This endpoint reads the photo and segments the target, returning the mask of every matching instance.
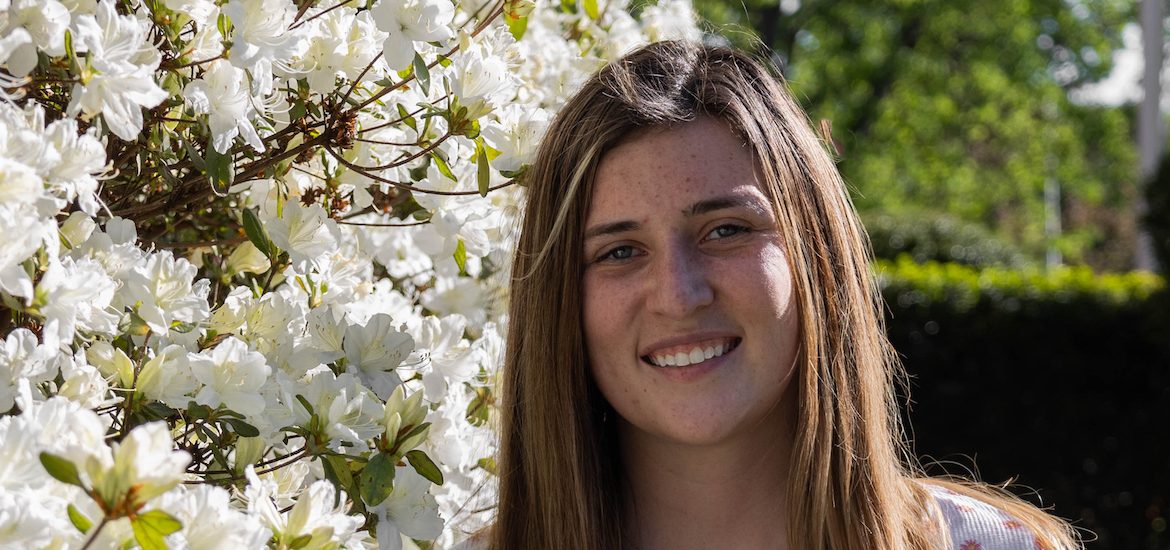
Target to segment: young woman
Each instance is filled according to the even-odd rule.
[[[528,200],[513,272],[508,343],[503,378],[498,517],[487,539],[491,549],[665,549],[714,548],[837,549],[1062,549],[1079,547],[1068,525],[1004,493],[980,485],[925,478],[907,453],[892,391],[900,368],[884,334],[880,301],[871,275],[866,237],[831,157],[792,98],[763,67],[735,51],[667,41],[647,46],[604,68],[560,111],[526,177]]]

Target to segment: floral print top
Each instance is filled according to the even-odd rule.
[[[949,528],[953,550],[1036,550],[1044,548],[1033,533],[1019,521],[993,506],[968,496],[963,495],[951,490],[927,484],[928,488],[937,501],[946,524]]]

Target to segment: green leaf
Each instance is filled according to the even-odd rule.
[[[477,465],[481,468],[493,475],[497,475],[497,464],[495,460],[489,457],[485,457],[478,460]]]
[[[288,546],[290,550],[298,550],[307,546],[311,541],[313,537],[312,533],[308,533],[295,538],[290,542]]]
[[[454,259],[458,267],[460,276],[465,276],[468,274],[466,270],[467,256],[465,245],[462,239],[459,239],[454,254]]]
[[[71,63],[75,64],[77,63],[72,34],[67,28],[64,35],[64,45],[67,58]]]
[[[392,492],[395,473],[395,464],[386,453],[379,453],[368,462],[359,475],[358,484],[361,497],[368,505],[375,506],[385,500]]]
[[[75,527],[83,534],[87,534],[93,525],[91,520],[80,512],[71,502],[67,507],[67,513],[70,520]]]
[[[168,550],[165,540],[166,536],[178,531],[182,528],[182,523],[171,515],[161,510],[152,510],[137,515],[130,519],[135,538],[143,550]]]
[[[271,259],[276,251],[276,247],[274,246],[256,212],[252,209],[243,209],[243,227],[248,238],[254,246]]]
[[[243,437],[256,437],[260,435],[259,429],[240,419],[227,417],[222,420],[230,425],[236,434]]]
[[[208,406],[199,404],[194,401],[189,401],[187,408],[188,420],[200,420],[209,418],[212,411]]]
[[[489,189],[490,181],[490,169],[488,155],[482,140],[477,140],[476,154],[477,158],[477,174],[478,192],[482,197],[486,197]]]
[[[297,401],[303,406],[310,415],[314,415],[315,413],[314,409],[310,402],[303,396],[297,393],[296,397]]]
[[[510,32],[517,41],[521,40],[525,34],[528,20],[527,16],[522,17],[505,17],[509,32]]]
[[[340,499],[340,494],[342,490],[351,495],[357,494],[359,490],[352,473],[349,464],[344,457],[332,454],[322,455],[322,464],[325,471],[326,478],[340,489],[336,494],[337,498]],[[359,502],[354,501],[354,504],[364,510],[364,506]]]
[[[305,104],[303,100],[297,100],[293,105],[289,112],[289,116],[290,120],[298,120],[306,115],[306,110]]]
[[[205,152],[206,174],[208,178],[213,192],[219,196],[226,196],[234,178],[231,155],[217,152],[213,146],[209,145]]]
[[[426,63],[421,56],[421,55],[416,52],[412,64],[414,73],[422,89],[424,95],[429,92],[430,78],[429,70]]]
[[[409,113],[406,109],[402,104],[397,104],[396,106],[399,116],[402,120],[402,122],[412,129],[417,131],[417,128],[415,120]]]
[[[583,0],[583,6],[588,17],[595,20],[599,17],[599,10],[597,0]]]
[[[430,458],[423,451],[415,449],[404,455],[411,465],[420,475],[437,485],[442,485],[444,481],[442,473]]]
[[[39,456],[41,463],[50,475],[57,480],[67,484],[84,488],[83,484],[80,478],[78,470],[74,463],[62,457],[45,452],[41,452]]]
[[[230,34],[231,26],[230,18],[224,13],[221,12],[217,20],[217,28],[224,39],[228,39]]]
[[[432,152],[431,156],[441,174],[453,181],[457,181],[457,179],[449,167],[445,159],[442,158],[439,154]]]

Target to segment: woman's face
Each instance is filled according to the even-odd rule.
[[[635,136],[605,154],[599,165],[585,229],[583,292],[585,337],[593,378],[607,401],[637,433],[676,442],[697,445],[716,444],[758,426],[785,394],[796,357],[799,330],[792,277],[773,211],[755,172],[752,154],[721,120],[705,117],[667,130],[655,129]]]

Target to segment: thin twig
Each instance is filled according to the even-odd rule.
[[[315,14],[305,19],[299,21],[292,25],[289,30],[294,30],[303,25],[329,12],[346,5],[352,2],[354,0],[342,0],[341,2],[333,6]]]
[[[385,178],[369,172],[363,167],[353,164],[346,160],[338,153],[326,145],[325,150],[341,164],[355,171],[364,176],[376,181],[388,184],[394,187],[410,191],[413,193],[430,194],[442,196],[465,196],[478,195],[479,191],[445,191],[425,189],[406,184]],[[517,181],[513,179],[501,184],[488,188],[488,192],[493,191],[514,185]]]
[[[163,242],[143,240],[143,245],[150,245],[160,249],[176,249],[195,248],[219,246],[229,246],[239,244],[248,239],[246,236],[239,236],[228,239],[191,242]]]
[[[431,144],[406,158],[401,160],[395,161],[389,164],[376,166],[371,166],[361,167],[367,170],[383,170],[397,167],[405,165],[433,151],[447,139],[453,135],[449,132],[443,135]]]
[[[385,223],[363,222],[354,222],[341,220],[337,220],[336,223],[340,224],[357,226],[378,227],[409,227],[425,225],[430,223],[430,220],[425,220],[416,222],[402,223]]]

